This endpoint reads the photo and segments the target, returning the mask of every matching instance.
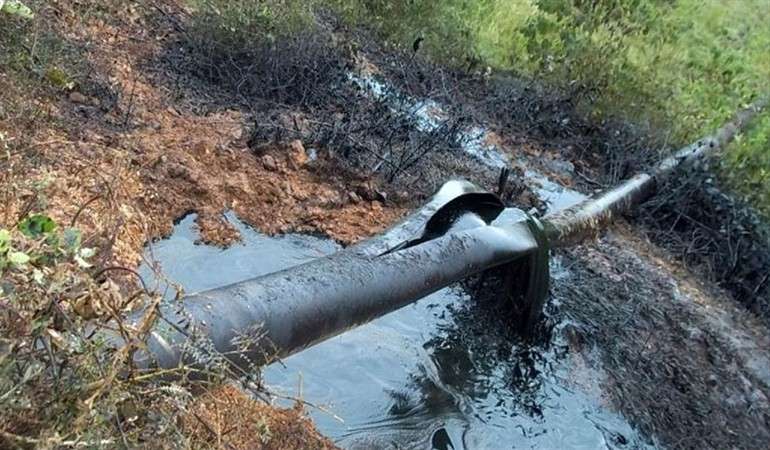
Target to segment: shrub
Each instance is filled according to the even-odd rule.
[[[342,75],[339,65],[343,59],[331,43],[330,37],[319,29],[313,16],[312,3],[300,0],[200,0],[195,2],[196,11],[184,38],[184,43],[191,56],[190,62],[192,71],[205,80],[225,87],[247,102],[255,99],[304,106],[315,102],[315,90]]]

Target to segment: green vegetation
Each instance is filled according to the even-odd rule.
[[[101,340],[90,337],[95,327],[102,327],[111,318],[116,319],[128,340],[144,338],[142,333],[126,327],[120,320],[125,307],[146,294],[141,289],[124,296],[113,281],[98,281],[91,269],[96,250],[82,245],[88,240],[76,227],[62,227],[44,213],[28,214],[14,229],[0,228],[0,331],[0,445],[4,448],[68,448],[81,446],[88,448],[132,448],[147,440],[147,430],[152,429],[152,442],[160,448],[196,447],[193,438],[183,436],[179,423],[193,397],[186,382],[171,383],[159,381],[159,371],[147,371],[137,374],[129,362],[136,347],[114,352]],[[125,376],[133,370],[134,376]]]
[[[573,89],[588,101],[582,106],[598,117],[616,115],[648,124],[679,143],[686,143],[719,126],[735,111],[770,89],[770,25],[770,9],[766,0],[607,0],[599,2],[580,0],[450,0],[439,2],[424,0],[332,0],[350,21],[367,23],[393,42],[408,47],[418,35],[425,38],[424,48],[434,57],[457,66],[471,68],[482,64]],[[733,187],[760,208],[766,215],[770,215],[770,119],[766,118],[731,147],[722,172]]]
[[[198,38],[200,42],[211,42],[226,48],[244,48],[250,45],[259,45],[266,41],[274,42],[278,38],[286,37],[292,33],[297,32],[312,23],[312,12],[307,2],[300,0],[265,1],[253,0],[192,0],[191,4],[196,12],[192,29],[189,34]]]
[[[734,112],[770,91],[770,25],[770,11],[765,0],[606,0],[602,1],[568,0],[331,0],[307,2],[295,0],[191,0],[196,12],[187,40],[197,57],[199,71],[207,78],[232,84],[248,96],[264,96],[264,85],[286,85],[302,63],[295,60],[270,73],[261,73],[267,48],[272,61],[290,60],[302,53],[306,61],[320,58],[327,52],[301,50],[297,43],[315,40],[295,37],[311,29],[313,4],[332,6],[350,22],[366,24],[392,43],[408,48],[419,37],[424,37],[423,50],[433,58],[459,68],[476,69],[488,66],[571,90],[580,101],[579,108],[598,119],[614,116],[649,126],[674,145],[683,145],[708,133],[728,120]],[[770,118],[765,117],[730,147],[722,166],[723,180],[770,218]]]
[[[175,384],[160,378],[169,374],[152,369],[140,371],[131,364],[138,346],[130,344],[117,351],[94,336],[95,330],[119,328],[126,343],[144,341],[146,331],[130,326],[122,318],[130,308],[146,304],[151,311],[160,298],[115,273],[136,276],[132,269],[105,267],[97,248],[104,235],[83,233],[77,225],[79,212],[66,224],[55,221],[48,195],[65,195],[48,175],[30,170],[44,148],[29,147],[28,130],[64,127],[66,122],[47,112],[44,103],[79,87],[89,67],[82,46],[69,41],[61,30],[61,8],[83,17],[105,7],[99,2],[86,2],[76,8],[62,1],[53,6],[42,0],[25,1],[31,11],[19,2],[0,1],[0,190],[6,203],[0,229],[0,412],[0,448],[134,448],[149,440],[159,448],[202,447],[181,423],[193,398],[186,368],[180,368]],[[225,379],[215,369],[207,372],[214,387]],[[149,325],[155,315],[144,316]]]
[[[62,37],[55,27],[51,18],[53,11],[40,1],[27,2],[36,13],[22,14],[9,14],[5,8],[10,4],[6,2],[0,15],[0,70],[4,76],[0,80],[0,121],[7,121],[20,131],[26,127],[36,127],[42,113],[38,104],[21,100],[19,93],[23,92],[30,96],[50,97],[75,88],[79,81],[83,79],[88,70],[82,49]],[[17,135],[13,145],[20,144],[22,139]]]
[[[30,19],[34,17],[34,15],[30,9],[26,5],[20,1],[16,0],[0,0],[0,12],[25,18]]]

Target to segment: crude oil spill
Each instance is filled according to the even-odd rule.
[[[241,233],[242,241],[226,249],[205,245],[194,245],[199,238],[194,222],[196,216],[192,214],[188,215],[176,225],[172,237],[153,243],[145,253],[145,260],[158,262],[165,278],[181,285],[187,293],[206,290],[226,285],[262,274],[273,272],[332,253],[340,249],[339,245],[328,239],[296,234],[276,237],[270,237],[255,231],[237,219],[232,213],[227,213],[228,220],[236,226]],[[167,289],[173,298],[175,291],[163,281],[154,275],[150,265],[146,263],[140,267],[139,273],[146,280],[157,280],[160,289]]]
[[[349,74],[348,79],[376,99],[387,101],[394,113],[405,114],[414,119],[414,126],[419,130],[426,133],[435,132],[445,123],[449,116],[445,107],[432,99],[417,99],[400,92],[391,84],[366,75]],[[510,166],[508,152],[503,148],[490,142],[495,141],[488,127],[477,124],[456,130],[457,144],[464,153],[483,165],[496,170]],[[546,205],[547,212],[553,212],[573,206],[587,199],[586,195],[553,182],[539,172],[532,170],[525,170],[525,181],[532,186],[537,194]],[[526,161],[521,161],[525,167],[529,166]]]
[[[546,205],[547,212],[551,213],[571,207],[580,203],[587,199],[588,196],[577,191],[562,186],[550,180],[538,172],[528,170],[524,172],[527,178],[533,185],[538,196]]]
[[[563,341],[532,348],[517,341],[503,315],[480,302],[474,301],[458,286],[442,290],[400,310],[306,350],[265,369],[264,380],[271,390],[294,396],[299,395],[316,405],[322,405],[345,421],[341,422],[326,412],[309,410],[320,430],[344,448],[431,449],[576,448],[640,448],[646,445],[621,417],[601,407],[601,371],[587,369],[580,356],[568,354]],[[248,228],[230,214],[229,218],[240,230],[245,241],[225,250],[194,243],[197,238],[191,215],[181,221],[170,238],[153,244],[148,253],[160,264],[166,276],[182,285],[189,292],[202,290],[282,269],[336,251],[339,247],[329,240],[299,234],[271,238]],[[555,263],[554,283],[569,282],[569,274]],[[140,269],[145,278],[153,279],[153,271],[146,265]]]

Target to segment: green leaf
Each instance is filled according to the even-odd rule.
[[[72,90],[75,85],[68,74],[60,68],[56,67],[52,67],[46,70],[45,76],[48,81],[56,87],[60,89],[67,90]]]
[[[16,266],[22,266],[26,264],[30,261],[30,257],[26,253],[17,251],[11,251],[8,255],[8,261],[12,264]]]
[[[11,238],[10,233],[7,229],[0,229],[0,254],[6,252],[10,247]]]
[[[18,229],[26,236],[32,238],[37,238],[45,234],[52,232],[56,227],[55,221],[46,215],[37,214],[28,217],[18,225]]]
[[[21,1],[17,0],[0,0],[0,11],[4,12],[8,14],[13,15],[27,19],[31,19],[34,18],[34,13],[25,5]]]

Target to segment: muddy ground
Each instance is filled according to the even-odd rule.
[[[599,349],[604,368],[609,374],[607,382],[612,404],[643,433],[665,447],[680,448],[763,448],[770,437],[770,405],[767,398],[770,367],[767,353],[768,335],[766,326],[732,299],[730,295],[695,276],[672,259],[670,254],[641,239],[638,233],[624,226],[620,231],[609,232],[595,243],[579,246],[564,252],[564,262],[572,273],[570,286],[558,294],[570,300],[561,306],[560,313],[576,322],[567,329],[573,350],[580,352],[594,347]]]
[[[454,129],[471,119],[489,124],[505,147],[556,181],[591,192],[633,172],[655,155],[636,151],[627,159],[616,156],[619,147],[655,145],[644,132],[633,127],[588,123],[575,111],[576,93],[552,92],[512,78],[451,70],[382,47],[361,32],[347,29],[333,19],[324,19],[316,47],[290,43],[264,58],[287,58],[279,70],[298,71],[310,58],[324,56],[321,76],[281,89],[259,88],[259,83],[282,82],[283,78],[257,73],[250,90],[234,90],[231,82],[210,76],[184,38],[190,11],[174,0],[160,1],[145,9],[125,5],[116,16],[83,18],[63,2],[49,12],[69,41],[81,48],[90,71],[71,91],[40,94],[31,100],[4,79],[6,99],[33,103],[38,111],[57,118],[55,125],[39,127],[21,119],[0,126],[15,139],[3,180],[15,190],[5,192],[4,226],[43,199],[60,223],[76,222],[100,249],[101,265],[137,266],[145,243],[169,234],[175,219],[195,210],[204,241],[226,246],[239,238],[222,213],[232,209],[243,221],[269,234],[290,231],[321,233],[347,245],[384,229],[433,192],[447,178],[464,177],[495,191],[499,175],[455,150]],[[654,443],[673,448],[764,448],[770,440],[770,340],[763,308],[747,308],[716,283],[730,277],[717,278],[668,247],[651,215],[609,231],[596,241],[557,253],[574,275],[568,291],[553,294],[570,300],[552,309],[552,320],[572,319],[566,330],[572,351],[579,354],[597,349],[608,378],[609,403]],[[297,411],[272,410],[228,389],[200,400],[200,414],[210,426],[230,429],[226,442],[238,448],[252,448],[253,423],[241,411],[252,408],[270,421],[276,448],[328,447]],[[414,129],[409,118],[388,113],[384,105],[340,83],[348,67],[362,67],[386,77],[409,95],[433,98],[450,106],[451,116],[437,132],[425,133]],[[541,206],[520,175],[526,167],[515,167],[506,187],[509,202],[527,209]],[[31,187],[26,179],[50,179],[44,191]],[[757,262],[751,276],[760,275],[765,260]]]

